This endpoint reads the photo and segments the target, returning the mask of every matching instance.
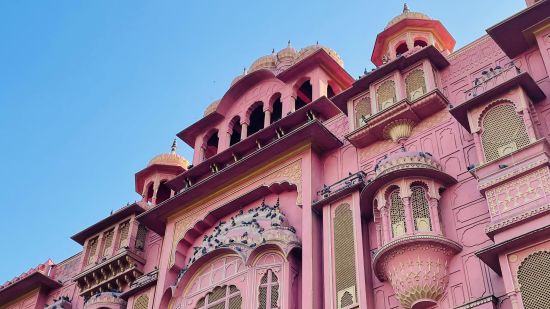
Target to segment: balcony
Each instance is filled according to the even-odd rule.
[[[319,211],[322,206],[350,193],[355,190],[361,190],[364,186],[364,181],[366,174],[362,171],[355,173],[351,173],[346,177],[328,186],[325,184],[321,190],[317,192],[318,199],[314,201],[312,207],[318,211]]]

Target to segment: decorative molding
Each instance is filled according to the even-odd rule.
[[[519,214],[502,220],[496,223],[491,224],[487,226],[485,230],[486,234],[493,234],[499,230],[509,226],[528,219],[550,211],[550,204],[548,204],[523,212]]]
[[[492,295],[481,299],[476,300],[472,302],[453,308],[456,309],[469,309],[477,307],[484,304],[492,302],[494,304],[495,304],[499,301],[498,300],[495,296]]]

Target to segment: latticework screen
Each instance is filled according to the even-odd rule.
[[[370,95],[367,94],[365,97],[355,102],[355,116],[356,126],[354,127],[358,128],[364,125],[365,125],[363,118],[368,118],[371,114],[372,113],[371,108],[371,104]]]
[[[105,256],[111,248],[113,240],[114,231],[112,229],[104,234],[104,238],[103,255]]]
[[[529,144],[530,140],[522,117],[515,112],[515,107],[511,104],[501,104],[491,108],[483,118],[481,135],[485,159],[488,162],[499,158],[512,152]]]
[[[517,277],[520,288],[521,296],[525,309],[546,309],[550,308],[550,252],[540,251],[528,256],[519,267]]]
[[[120,225],[119,230],[120,235],[118,247],[122,247],[127,246],[127,243],[129,231],[129,222],[125,222]]]
[[[416,231],[432,231],[432,226],[430,218],[430,213],[428,200],[426,196],[426,191],[424,187],[420,186],[412,186],[411,204],[412,208],[415,227]]]
[[[90,240],[88,244],[88,248],[87,265],[88,265],[92,263],[95,257],[96,252],[97,248],[97,244],[98,240],[97,238]]]
[[[239,289],[236,286],[232,285],[230,286],[220,286],[216,287],[197,302],[196,309],[241,309],[242,299]]]
[[[134,303],[133,309],[147,309],[148,307],[148,302],[149,298],[145,295],[142,295],[138,297]]]
[[[141,250],[143,250],[145,246],[145,242],[147,233],[148,231],[146,227],[144,225],[140,224],[138,227],[135,244],[136,249]]]
[[[395,82],[391,80],[387,80],[378,87],[376,95],[378,106],[379,111],[380,111],[394,104],[397,100],[396,93]]]
[[[278,308],[279,285],[277,276],[270,270],[268,270],[261,279],[260,283],[258,300],[259,302],[259,309],[274,309]]]
[[[356,283],[355,246],[354,237],[354,232],[352,211],[349,204],[342,204],[336,208],[334,218],[334,241],[335,281],[337,295],[341,291],[353,287],[355,291]],[[356,295],[352,295],[354,300],[356,299]],[[339,299],[337,303],[341,303]]]
[[[409,100],[414,100],[426,93],[427,89],[423,70],[417,69],[409,73],[405,79],[406,88],[407,94]]]
[[[403,202],[398,189],[397,189],[390,193],[390,220],[392,228],[392,233],[393,237],[401,236],[406,233],[405,215],[405,211]]]

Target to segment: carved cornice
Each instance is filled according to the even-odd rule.
[[[550,203],[542,206],[526,211],[516,215],[512,216],[491,224],[486,227],[485,232],[491,237],[501,230],[506,228],[517,224],[528,219],[542,215],[550,212]]]

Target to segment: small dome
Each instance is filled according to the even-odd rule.
[[[293,62],[296,58],[298,54],[298,52],[291,46],[291,42],[289,40],[288,42],[288,46],[277,53],[277,59],[282,62]]]
[[[206,116],[214,112],[216,109],[220,102],[220,100],[219,99],[214,101],[210,104],[208,106],[205,110],[204,112],[204,116]]]
[[[425,14],[418,12],[414,12],[410,11],[407,5],[408,4],[404,4],[404,8],[402,14],[399,15],[395,17],[386,25],[385,29],[387,29],[401,21],[407,19],[411,19],[430,20],[434,20]]]
[[[297,59],[298,61],[305,58],[320,49],[324,49],[342,68],[344,65],[343,61],[340,57],[334,50],[325,46],[319,45],[317,42],[317,44],[309,46],[304,48],[299,51]]]
[[[171,149],[170,153],[159,154],[149,161],[148,166],[151,166],[155,164],[164,165],[179,166],[185,169],[190,165],[189,161],[182,156],[176,153],[177,144],[175,138],[174,140]]]
[[[258,58],[257,60],[253,62],[249,69],[249,73],[262,69],[266,69],[271,70],[275,68],[276,68],[276,58],[273,52],[272,54]]]

